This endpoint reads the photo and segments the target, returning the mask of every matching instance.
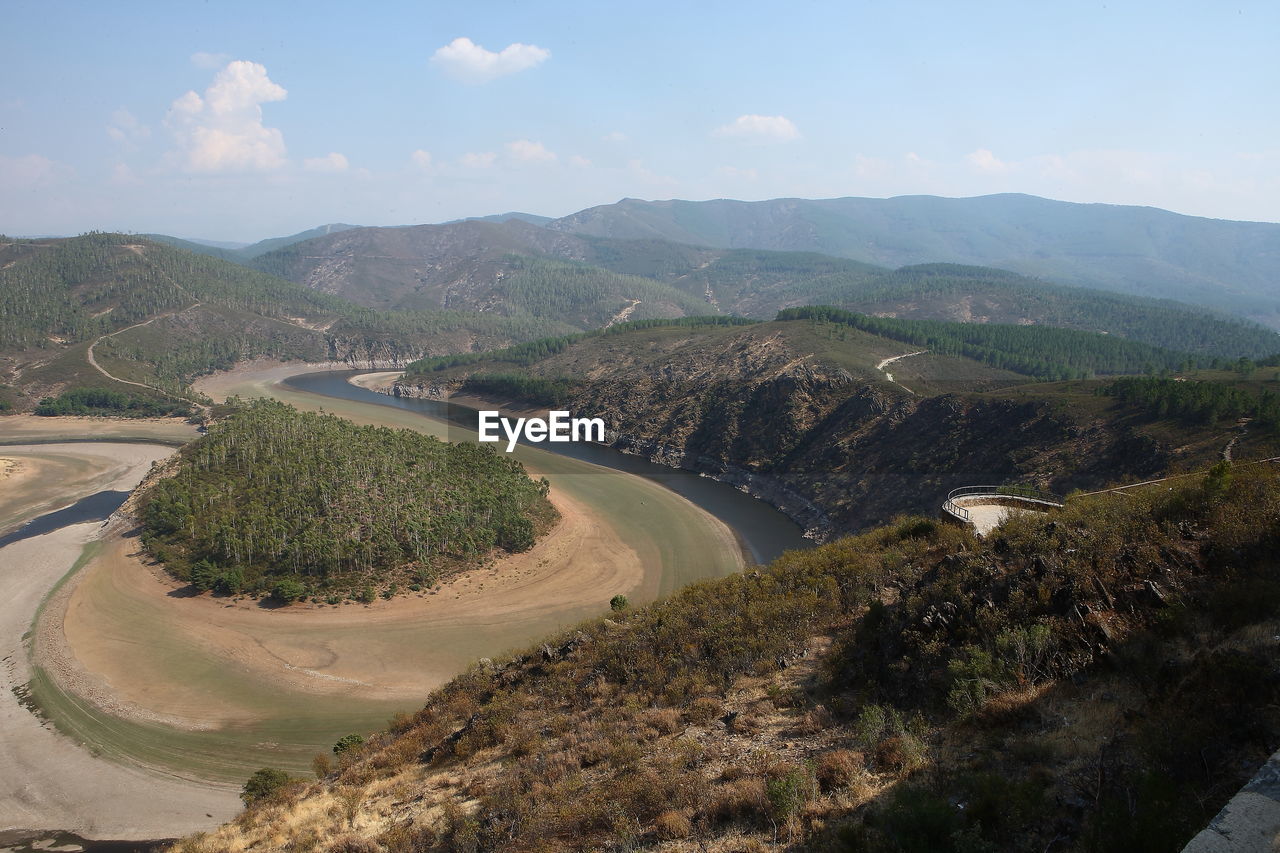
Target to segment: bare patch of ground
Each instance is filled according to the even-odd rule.
[[[119,438],[135,440],[151,440],[166,444],[185,443],[199,436],[196,427],[178,418],[114,418],[70,416],[64,417],[45,417],[28,414],[0,416],[0,445],[46,442],[68,439],[88,439],[103,441]]]
[[[354,701],[419,700],[479,656],[495,656],[542,633],[597,612],[617,592],[634,595],[644,578],[644,566],[613,530],[568,496],[552,491],[552,499],[562,516],[555,528],[528,552],[510,556],[441,586],[437,591],[363,605],[300,605],[268,610],[252,600],[183,595],[182,586],[140,560],[137,539],[114,536],[84,572],[62,608],[52,603],[40,625],[41,641],[56,651],[63,686],[118,715],[195,729],[251,722],[269,710],[256,705],[257,694],[284,691],[347,698]],[[241,684],[241,688],[217,691],[217,684]]]
[[[87,543],[97,537],[101,524],[87,522],[0,547],[0,655],[2,659],[0,702],[0,789],[0,830],[61,830],[92,838],[145,839],[208,828],[232,816],[239,805],[233,789],[224,786],[190,782],[169,775],[116,764],[98,757],[52,728],[20,703],[31,675],[24,638],[41,601],[80,557]],[[47,504],[74,500],[74,493],[131,489],[155,461],[172,451],[158,446],[85,443],[5,448],[6,459],[18,459],[29,476],[25,482],[43,484],[44,491],[12,490],[7,479],[4,497],[11,517],[23,522],[40,513]],[[50,478],[69,471],[79,478],[74,484]],[[48,494],[51,485],[59,494]]]

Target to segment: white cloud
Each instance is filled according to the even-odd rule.
[[[231,56],[226,54],[205,52],[202,51],[191,54],[190,59],[191,64],[196,67],[209,70],[213,70],[221,68],[231,60]]]
[[[266,69],[260,64],[246,61],[232,61],[217,73],[203,97],[191,90],[174,101],[165,122],[174,134],[184,167],[191,171],[206,172],[232,170],[269,170],[285,165],[285,145],[279,129],[264,127],[261,104],[285,99],[288,91],[269,79]]]
[[[749,114],[740,116],[731,123],[716,129],[715,135],[725,137],[762,140],[763,141],[791,141],[800,138],[800,133],[794,124],[784,116],[766,116]]]
[[[496,159],[497,155],[493,152],[468,152],[461,157],[460,161],[463,166],[470,168],[487,168],[492,166]]]
[[[716,174],[721,177],[737,180],[756,181],[759,176],[758,170],[753,168],[746,168],[744,169],[731,166],[721,166],[716,170]]]
[[[131,167],[124,163],[118,162],[113,166],[110,179],[110,182],[115,185],[124,186],[141,184],[141,181]]]
[[[0,187],[11,188],[26,188],[46,184],[57,178],[68,176],[71,172],[70,168],[39,154],[30,154],[18,157],[8,157],[0,154]]]
[[[436,50],[430,61],[452,76],[469,83],[480,83],[535,67],[550,57],[550,51],[540,47],[518,43],[511,44],[499,52],[490,51],[464,37],[459,37],[447,45]]]
[[[150,127],[141,124],[133,114],[124,109],[119,109],[113,112],[111,119],[106,128],[107,134],[114,140],[130,148],[135,148],[140,141],[150,137],[151,131]]]
[[[506,144],[507,155],[518,162],[549,162],[557,159],[557,155],[546,148],[542,143],[528,140],[516,140]]]
[[[347,158],[340,153],[332,152],[325,157],[309,158],[303,161],[304,168],[311,171],[335,173],[346,171],[349,166]]]
[[[989,149],[979,149],[967,155],[966,159],[972,167],[981,172],[990,173],[1001,173],[1010,170],[1010,165],[999,159]]]
[[[601,137],[604,141],[616,143],[625,142],[628,138],[626,134],[619,131],[613,131]]]
[[[431,154],[427,151],[422,149],[417,149],[410,156],[412,163],[417,167],[424,170],[429,169],[432,165],[433,159]]]
[[[588,168],[592,166],[592,161],[587,158],[580,155],[574,154],[569,157],[568,161],[571,166],[578,168]]]

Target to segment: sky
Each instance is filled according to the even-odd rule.
[[[1280,3],[1268,2],[804,2],[469,2],[28,2],[5,0],[0,27],[0,234],[46,236],[112,229],[247,243],[332,222],[366,225],[417,224],[517,210],[556,217],[616,200],[934,195],[958,197],[1017,191],[1068,201],[1144,205],[1215,218],[1280,221]]]

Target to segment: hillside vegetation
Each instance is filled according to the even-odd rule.
[[[784,308],[820,304],[899,318],[1044,325],[1110,333],[1143,343],[1214,357],[1264,357],[1280,350],[1280,337],[1263,327],[1180,303],[1056,284],[989,267],[931,263],[894,270],[828,254],[693,246],[660,239],[614,239],[540,227],[525,221],[487,222],[471,221],[431,226],[353,229],[298,242],[252,261],[255,266],[317,290],[338,294],[372,308],[447,308],[502,313],[525,312],[532,316],[563,320],[582,329],[603,325],[625,310],[631,320],[720,312],[765,319]]]
[[[1110,336],[1042,327],[904,321],[815,308],[783,311],[790,319],[746,325],[698,326],[692,320],[531,342],[500,352],[428,359],[415,363],[396,387],[409,396],[461,391],[516,404],[552,405],[605,420],[613,447],[733,483],[777,506],[819,537],[860,530],[900,512],[932,512],[952,487],[1025,481],[1057,493],[1101,487],[1118,476],[1141,479],[1212,462],[1226,452],[1241,460],[1280,453],[1280,436],[1263,414],[1273,403],[1275,368],[1256,367],[1251,375],[1209,370],[1184,373],[1187,383],[1150,375],[1150,382],[1194,389],[1202,381],[1247,395],[1252,404],[1224,404],[1202,418],[1191,418],[1111,388],[1118,374],[1181,370],[1193,358]],[[1039,380],[1087,374],[1098,378],[1048,382]]]
[[[710,247],[816,252],[887,267],[943,262],[1002,268],[1058,282],[1151,297],[1172,298],[1241,315],[1280,328],[1280,300],[1276,296],[1278,224],[1216,220],[1186,216],[1152,208],[1060,202],[1026,195],[1005,194],[956,199],[922,196],[888,198],[778,199],[763,201],[645,201],[630,199],[584,210],[547,224],[547,228],[576,236],[670,241]]]
[[[371,599],[374,593],[432,586],[443,575],[478,564],[495,551],[527,551],[556,515],[547,499],[548,483],[531,481],[520,464],[486,447],[467,443],[450,444],[410,431],[358,426],[337,417],[300,412],[282,403],[258,400],[248,403],[232,401],[232,411],[210,427],[209,433],[181,451],[175,470],[146,489],[141,499],[144,546],[172,574],[203,592],[273,594],[285,602],[314,595],[335,602],[348,595]]]
[[[163,402],[190,396],[187,384],[195,377],[255,357],[307,360],[407,362],[424,354],[486,348],[573,329],[555,320],[455,312],[378,312],[235,264],[127,235],[91,234],[71,239],[0,241],[0,381],[26,393],[29,402],[67,390],[125,392]],[[148,386],[152,391],[115,382],[89,362],[89,345],[100,368],[114,377]]]
[[[965,357],[1030,377],[1047,380],[1089,378],[1095,375],[1150,372],[1197,366],[1188,354],[1110,336],[1045,326],[953,323],[930,320],[910,320],[874,317],[824,306],[786,309],[778,313],[778,321],[808,320],[842,324],[883,337],[926,348],[931,352]]]
[[[504,659],[482,662],[430,697],[424,709],[343,754],[337,770],[318,763],[321,780],[255,788],[246,814],[215,833],[183,840],[175,851],[217,851],[253,848],[411,851],[698,850],[712,852],[774,849],[935,853],[983,851],[1178,851],[1280,744],[1280,621],[1280,482],[1272,466],[1221,466],[1208,473],[1125,494],[1074,499],[1060,512],[1009,520],[986,540],[928,518],[912,518],[811,551],[789,553],[766,569],[695,585],[649,607],[584,624]]]
[[[657,277],[728,312],[769,319],[780,309],[810,305],[830,305],[865,314],[910,319],[1050,326],[1117,335],[1137,342],[1214,357],[1261,357],[1280,351],[1280,338],[1274,330],[1172,300],[1126,295],[1093,288],[1063,286],[1001,269],[945,263],[922,264],[891,270],[856,261],[807,252],[697,249],[654,240],[597,240],[591,244],[598,254],[593,262],[619,271]]]

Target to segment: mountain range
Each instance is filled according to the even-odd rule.
[[[869,266],[882,270],[922,264],[947,263],[998,268],[1056,284],[1187,302],[1280,328],[1280,224],[1206,219],[1147,207],[1068,203],[1014,193],[961,199],[930,197],[681,201],[622,200],[555,219],[515,212],[430,226],[371,228],[330,225],[232,250],[154,236],[160,240],[257,267],[330,292],[340,292],[381,308],[407,300],[414,308],[462,297],[441,288],[494,283],[505,254],[535,254],[575,261],[670,283],[716,302],[717,294],[697,293],[695,270],[720,261],[730,249],[823,255],[829,268],[849,276]],[[810,302],[813,269],[800,269],[793,278],[799,289],[790,304]],[[782,305],[748,304],[726,306],[724,310],[754,309],[758,317]]]
[[[104,380],[87,356],[116,360],[119,377],[179,390],[194,375],[255,355],[404,362],[420,355],[470,351],[638,321],[722,314],[770,320],[781,310],[818,304],[898,320],[1040,325],[1111,334],[1199,359],[1260,359],[1280,351],[1280,298],[1273,283],[1280,274],[1280,225],[1206,220],[1145,208],[1071,204],[1005,194],[971,199],[931,198],[665,202],[622,201],[553,220],[518,212],[435,225],[372,227],[331,224],[237,248],[163,236],[103,235],[3,242],[2,382],[38,395],[79,379]]]

